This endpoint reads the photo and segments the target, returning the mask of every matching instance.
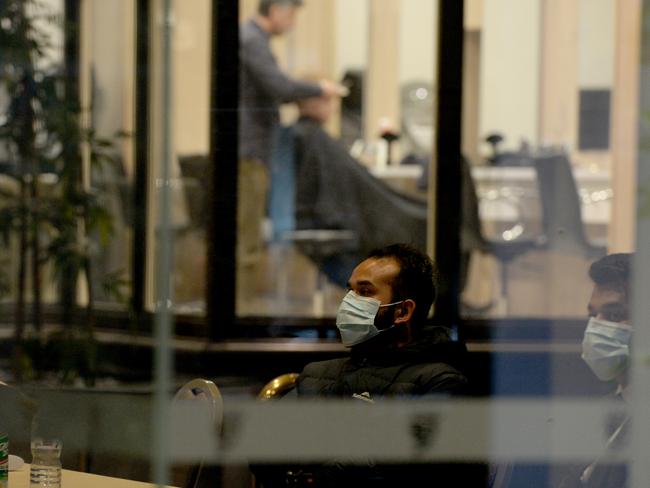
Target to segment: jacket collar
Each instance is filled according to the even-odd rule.
[[[467,360],[467,350],[464,343],[451,340],[449,329],[442,327],[431,327],[425,329],[408,344],[402,347],[395,346],[394,328],[367,341],[351,348],[351,361],[359,363],[367,363],[384,366],[400,364],[407,362],[415,363],[420,362],[425,363],[444,362],[462,370]]]

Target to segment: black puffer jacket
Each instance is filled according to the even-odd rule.
[[[443,394],[463,394],[468,382],[463,372],[467,351],[463,344],[451,341],[448,329],[437,327],[424,331],[418,339],[402,348],[389,345],[398,329],[394,329],[360,345],[353,347],[349,358],[310,363],[304,369],[297,382],[297,397],[304,398],[317,396],[344,398],[374,401],[384,397],[418,397]],[[316,465],[291,465],[255,466],[254,471],[263,488],[287,487],[334,488],[360,487],[379,488],[434,486],[441,488],[462,488],[485,487],[485,466],[465,464],[426,464],[422,463],[390,464],[354,464],[338,460]]]
[[[419,339],[401,348],[380,344],[391,339],[381,334],[374,339],[351,349],[351,357],[311,363],[306,366],[298,379],[297,388],[298,396],[352,397],[362,395],[366,398],[402,396],[419,396],[444,393],[463,393],[467,384],[467,379],[463,373],[467,352],[464,344],[450,340],[448,330],[440,326],[424,331]]]

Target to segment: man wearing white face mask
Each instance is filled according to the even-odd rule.
[[[349,291],[341,302],[336,321],[343,344],[350,348],[350,357],[307,364],[299,377],[294,394],[301,398],[326,397],[342,398],[367,403],[368,407],[386,397],[421,397],[429,395],[446,395],[463,392],[469,381],[462,372],[467,351],[464,344],[451,340],[449,331],[441,327],[426,328],[426,320],[436,294],[436,271],[430,258],[425,254],[405,244],[395,244],[374,251],[355,268],[349,279]],[[285,486],[358,487],[430,486],[434,478],[437,486],[484,486],[485,467],[465,464],[447,465],[415,464],[401,465],[351,464],[340,459],[323,465],[289,470],[303,477],[280,479],[277,484],[265,483],[265,487]]]
[[[354,269],[348,283],[349,291],[342,301],[337,314],[336,323],[342,342],[351,352],[349,358],[312,363],[305,367],[297,382],[298,396],[337,396],[373,399],[386,396],[416,396],[460,390],[466,386],[467,380],[461,371],[466,352],[465,345],[450,340],[449,330],[440,327],[428,329],[424,326],[436,293],[436,273],[431,260],[427,255],[407,245],[395,244],[374,251]]]
[[[629,400],[628,371],[629,352],[633,330],[629,315],[630,274],[632,254],[620,253],[606,256],[590,265],[589,275],[594,285],[588,306],[589,320],[585,330],[582,345],[582,357],[595,375],[602,381],[617,383],[615,396],[623,401]],[[627,466],[606,462],[608,451],[617,449],[623,444],[629,423],[629,418],[624,418],[617,421],[608,434],[607,452],[587,466],[577,467],[564,476],[558,487],[563,488],[584,487],[601,488],[620,488],[627,485]]]
[[[584,336],[582,347],[582,357],[599,379],[603,381],[617,381],[620,392],[624,397],[627,385],[627,370],[629,354],[629,347],[632,329],[629,319],[629,279],[631,254],[610,254],[591,265],[589,274],[595,285],[588,306],[589,320]]]

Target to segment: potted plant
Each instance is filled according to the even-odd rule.
[[[90,108],[80,106],[76,79],[66,78],[64,67],[47,62],[51,42],[42,25],[62,22],[33,0],[7,0],[0,3],[0,43],[3,47],[3,55],[0,59],[0,89],[6,93],[7,102],[0,125],[0,143],[5,147],[8,171],[4,174],[14,182],[13,190],[3,190],[4,203],[0,208],[0,235],[8,248],[11,241],[17,242],[14,371],[17,380],[36,378],[45,371],[57,371],[60,380],[68,384],[81,375],[88,385],[94,382],[96,362],[96,346],[93,333],[94,311],[91,267],[94,244],[106,245],[112,233],[113,219],[91,188],[89,171],[101,171],[102,165],[113,163],[114,141],[98,138],[90,126],[83,125],[83,115]],[[50,268],[58,290],[61,309],[61,327],[52,332],[44,327],[42,302],[45,267]],[[79,278],[84,278],[88,290],[85,310],[80,319],[75,318],[77,286]],[[28,282],[31,287],[31,306],[27,302]],[[33,328],[27,328],[29,307]]]

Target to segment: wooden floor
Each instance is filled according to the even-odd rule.
[[[507,270],[507,296],[502,296],[500,264],[491,257],[476,253],[471,260],[468,284],[462,297],[466,314],[488,318],[511,317],[571,318],[585,316],[591,287],[587,272],[590,262],[584,257],[545,252],[531,252],[510,263]],[[329,282],[322,277],[320,291],[318,271],[311,261],[290,245],[269,245],[256,265],[239,268],[237,276],[237,312],[238,316],[301,317],[334,317],[345,290]],[[176,241],[175,301],[180,311],[204,314],[205,264],[204,241],[199,234],[187,234]]]
[[[538,251],[533,251],[515,260],[507,267],[506,295],[502,294],[500,264],[489,256],[475,255],[471,263],[469,283],[462,297],[463,302],[470,305],[470,309],[483,310],[487,307],[486,312],[481,316],[492,317],[514,317],[567,318],[586,317],[586,308],[592,288],[588,275],[588,268],[592,261],[580,256]]]
[[[325,276],[320,276],[315,265],[291,245],[269,246],[257,266],[239,269],[237,279],[237,314],[243,316],[324,317],[334,317],[346,290],[328,281]]]

